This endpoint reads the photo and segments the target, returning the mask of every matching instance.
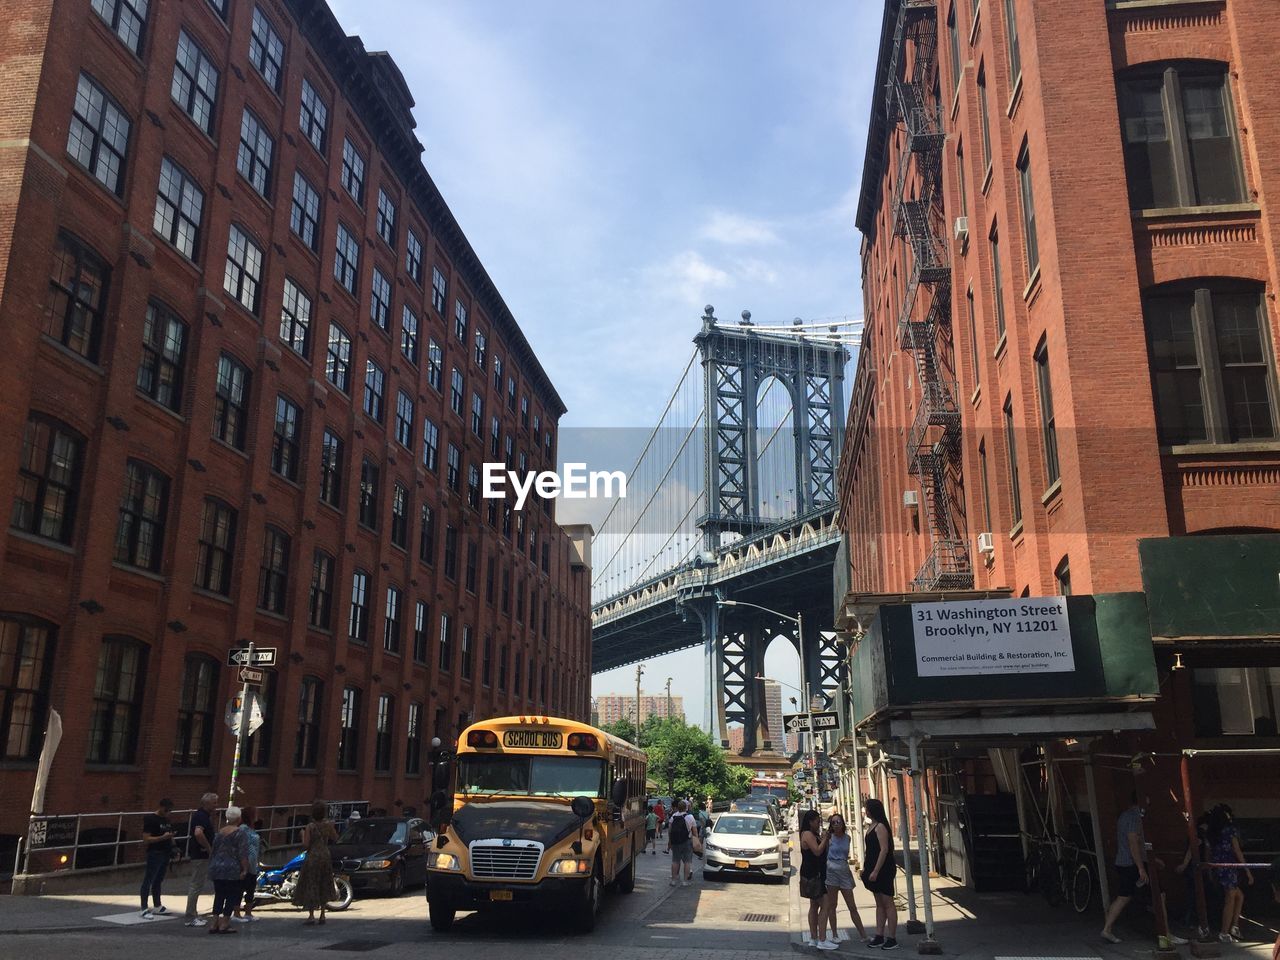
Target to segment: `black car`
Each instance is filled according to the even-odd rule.
[[[385,892],[398,896],[406,886],[426,884],[426,848],[434,836],[426,822],[417,818],[369,817],[349,822],[331,851],[334,869],[348,875],[355,892]]]

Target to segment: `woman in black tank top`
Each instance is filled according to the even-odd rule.
[[[864,839],[865,861],[861,877],[866,888],[874,894],[876,906],[876,935],[866,945],[892,949],[897,948],[896,931],[897,919],[894,898],[894,878],[896,870],[896,863],[893,857],[893,839],[883,804],[877,799],[869,799],[865,805],[866,815],[872,824]]]
[[[822,832],[820,814],[813,809],[802,814],[800,825],[800,844],[802,856],[800,869],[801,895],[809,898],[809,930],[812,944],[822,950],[836,949],[836,943],[827,939],[826,931],[825,896],[826,854],[830,837]]]

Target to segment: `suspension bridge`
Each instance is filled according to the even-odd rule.
[[[768,738],[762,676],[765,650],[774,639],[784,636],[801,654],[806,683],[813,696],[831,703],[842,679],[843,657],[833,636],[833,572],[842,541],[837,524],[837,471],[844,428],[844,375],[850,348],[860,344],[861,321],[843,318],[776,325],[756,324],[745,310],[739,323],[723,324],[707,306],[687,363],[628,475],[628,496],[615,501],[593,538],[593,670],[599,672],[699,645],[704,649],[704,726],[727,747],[730,724],[744,727],[743,755],[775,750]]]

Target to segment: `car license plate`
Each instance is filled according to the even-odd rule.
[[[740,859],[735,861],[735,868],[740,869],[749,869],[749,861]]]
[[[491,890],[489,897],[490,901],[513,901],[513,892],[509,890]]]

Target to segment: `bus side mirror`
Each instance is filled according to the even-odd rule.
[[[448,803],[448,797],[444,790],[436,789],[430,797],[430,819],[432,824],[437,827],[443,826],[446,821],[446,810]]]
[[[590,818],[594,812],[594,804],[590,798],[583,796],[575,796],[571,802],[571,810],[575,816],[584,821]]]
[[[627,795],[627,781],[619,779],[614,782],[611,793],[611,801],[615,807],[620,808],[626,803]]]
[[[432,788],[433,792],[442,792],[447,789],[449,778],[449,763],[443,759],[432,763],[431,780]]]

